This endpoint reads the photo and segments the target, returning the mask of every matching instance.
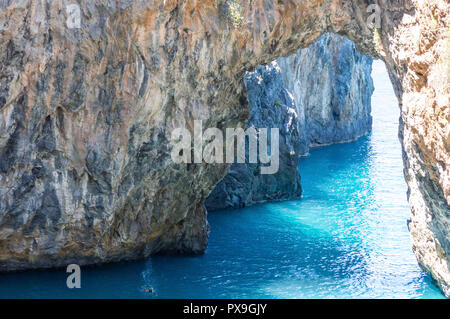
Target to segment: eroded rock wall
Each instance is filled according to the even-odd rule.
[[[286,200],[300,198],[301,194],[300,178],[298,170],[298,158],[308,154],[310,147],[335,143],[352,141],[368,132],[371,128],[371,98],[374,88],[371,76],[372,58],[359,54],[351,41],[335,34],[325,34],[307,48],[298,50],[293,56],[279,59],[266,66],[258,66],[255,71],[247,74],[245,78],[250,110],[250,119],[247,127],[266,128],[280,128],[280,169],[275,175],[260,175],[259,165],[233,163],[229,172],[210,194],[205,203],[208,211],[227,208],[238,208],[268,201]]]
[[[279,128],[279,168],[275,174],[261,174],[261,163],[253,164],[249,162],[248,153],[246,163],[232,163],[229,172],[210,194],[206,200],[205,204],[208,211],[212,211],[225,208],[239,208],[262,202],[300,198],[302,192],[298,167],[298,161],[304,145],[304,135],[301,134],[297,109],[292,95],[284,86],[281,69],[275,61],[266,66],[258,66],[255,71],[246,74],[245,81],[248,94],[250,113],[250,119],[246,128],[265,129]]]
[[[305,153],[311,147],[352,141],[366,134],[371,128],[372,123],[371,110],[371,99],[374,89],[373,82],[371,77],[372,67],[372,58],[359,53],[351,41],[340,36],[332,34],[325,34],[309,47],[298,51],[290,57],[277,59],[277,62],[281,69],[286,88],[293,94],[300,122],[300,129],[305,132]]]
[[[412,219],[410,225],[414,249],[421,265],[431,273],[445,292],[449,295],[450,271],[449,210],[450,198],[450,183],[448,54],[450,8],[447,0],[376,0],[380,8],[380,27],[374,30],[368,24],[370,0],[341,1],[259,0],[254,1],[176,0],[154,1],[113,0],[79,1],[82,28],[67,28],[66,2],[59,0],[40,1],[21,0],[0,2],[0,261],[0,270],[11,270],[59,266],[72,262],[85,264],[143,257],[160,251],[201,252],[206,248],[208,229],[203,201],[227,171],[229,165],[193,164],[174,164],[170,158],[169,139],[174,128],[184,126],[192,130],[194,119],[202,119],[206,127],[245,127],[249,114],[242,80],[245,72],[306,47],[325,32],[339,33],[354,41],[361,53],[384,58],[402,109],[400,134],[404,148],[405,173],[409,188]]]

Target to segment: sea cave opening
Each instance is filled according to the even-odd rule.
[[[279,174],[258,178],[254,166],[234,166],[206,200],[211,231],[207,251],[201,256],[155,256],[143,261],[113,264],[83,270],[84,290],[62,289],[59,284],[65,277],[65,273],[50,271],[9,274],[0,287],[0,295],[77,297],[142,298],[149,297],[145,287],[152,287],[152,297],[188,298],[362,298],[366,297],[419,298],[441,298],[442,294],[431,282],[431,278],[421,270],[411,250],[407,221],[409,214],[400,143],[397,138],[399,111],[398,103],[383,62],[359,54],[351,41],[332,34],[325,34],[310,47],[247,74],[246,78],[252,122],[260,126],[280,126],[282,139],[281,165]],[[39,290],[26,290],[30,282],[39,282]]]

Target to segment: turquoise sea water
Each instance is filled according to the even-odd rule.
[[[205,254],[197,257],[173,256],[159,256],[140,262],[124,263],[82,269],[81,288],[71,290],[66,287],[66,274],[64,270],[34,272],[0,275],[0,298],[388,298],[444,298],[428,276],[421,271],[412,252],[406,221],[410,214],[406,197],[406,186],[402,171],[401,148],[397,137],[399,109],[382,62],[375,62],[373,75],[376,89],[373,99],[374,128],[370,134],[353,143],[336,145],[313,150],[310,157],[301,160],[300,167],[304,196],[302,200],[267,204],[234,211],[224,211],[210,214],[211,233],[209,245]],[[152,286],[158,295],[143,291]]]

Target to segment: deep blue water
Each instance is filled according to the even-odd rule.
[[[406,221],[409,215],[409,208],[406,199],[406,186],[402,171],[401,148],[397,137],[399,109],[383,64],[375,61],[373,74],[376,90],[373,99],[374,128],[370,134],[353,143],[336,145],[313,150],[310,157],[303,159],[300,164],[304,196],[302,200],[261,205],[245,209],[210,214],[211,234],[207,252],[201,257],[156,257],[140,262],[125,263],[82,269],[82,289],[69,290],[66,286],[66,273],[62,270],[0,275],[0,298],[66,298],[292,298],[444,298],[428,276],[421,271],[412,252]],[[142,291],[151,285],[159,296]]]

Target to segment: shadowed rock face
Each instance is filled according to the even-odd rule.
[[[250,110],[250,119],[247,126],[259,128],[280,128],[280,161],[278,173],[271,175],[262,175],[259,171],[259,165],[249,163],[243,164],[235,163],[231,165],[229,172],[210,194],[205,203],[208,211],[227,208],[239,208],[262,202],[300,198],[301,194],[300,177],[298,171],[298,161],[300,156],[308,154],[310,146],[352,141],[368,132],[372,125],[371,110],[371,96],[374,89],[371,76],[372,58],[359,54],[351,41],[334,34],[325,34],[308,48],[299,50],[296,54],[286,58],[281,58],[265,67],[259,65],[255,72],[248,73],[245,78]]]
[[[339,33],[354,41],[361,53],[381,57],[385,60],[402,109],[400,128],[412,215],[410,226],[414,250],[422,266],[430,272],[448,295],[450,279],[449,262],[450,245],[449,218],[450,188],[448,123],[449,119],[448,51],[449,3],[444,0],[421,1],[417,0],[377,1],[381,6],[381,27],[374,32],[367,25],[367,7],[372,1],[300,0],[260,0],[249,2],[191,0],[142,1],[122,0],[81,1],[81,29],[68,29],[66,22],[66,9],[61,1],[23,1],[0,1],[0,270],[11,270],[59,266],[72,262],[83,264],[138,258],[159,252],[202,252],[206,247],[208,229],[203,201],[227,171],[228,165],[182,165],[171,162],[169,141],[173,128],[184,126],[193,131],[193,119],[201,119],[206,127],[244,127],[249,116],[242,78],[245,72],[308,46],[325,31]]]

